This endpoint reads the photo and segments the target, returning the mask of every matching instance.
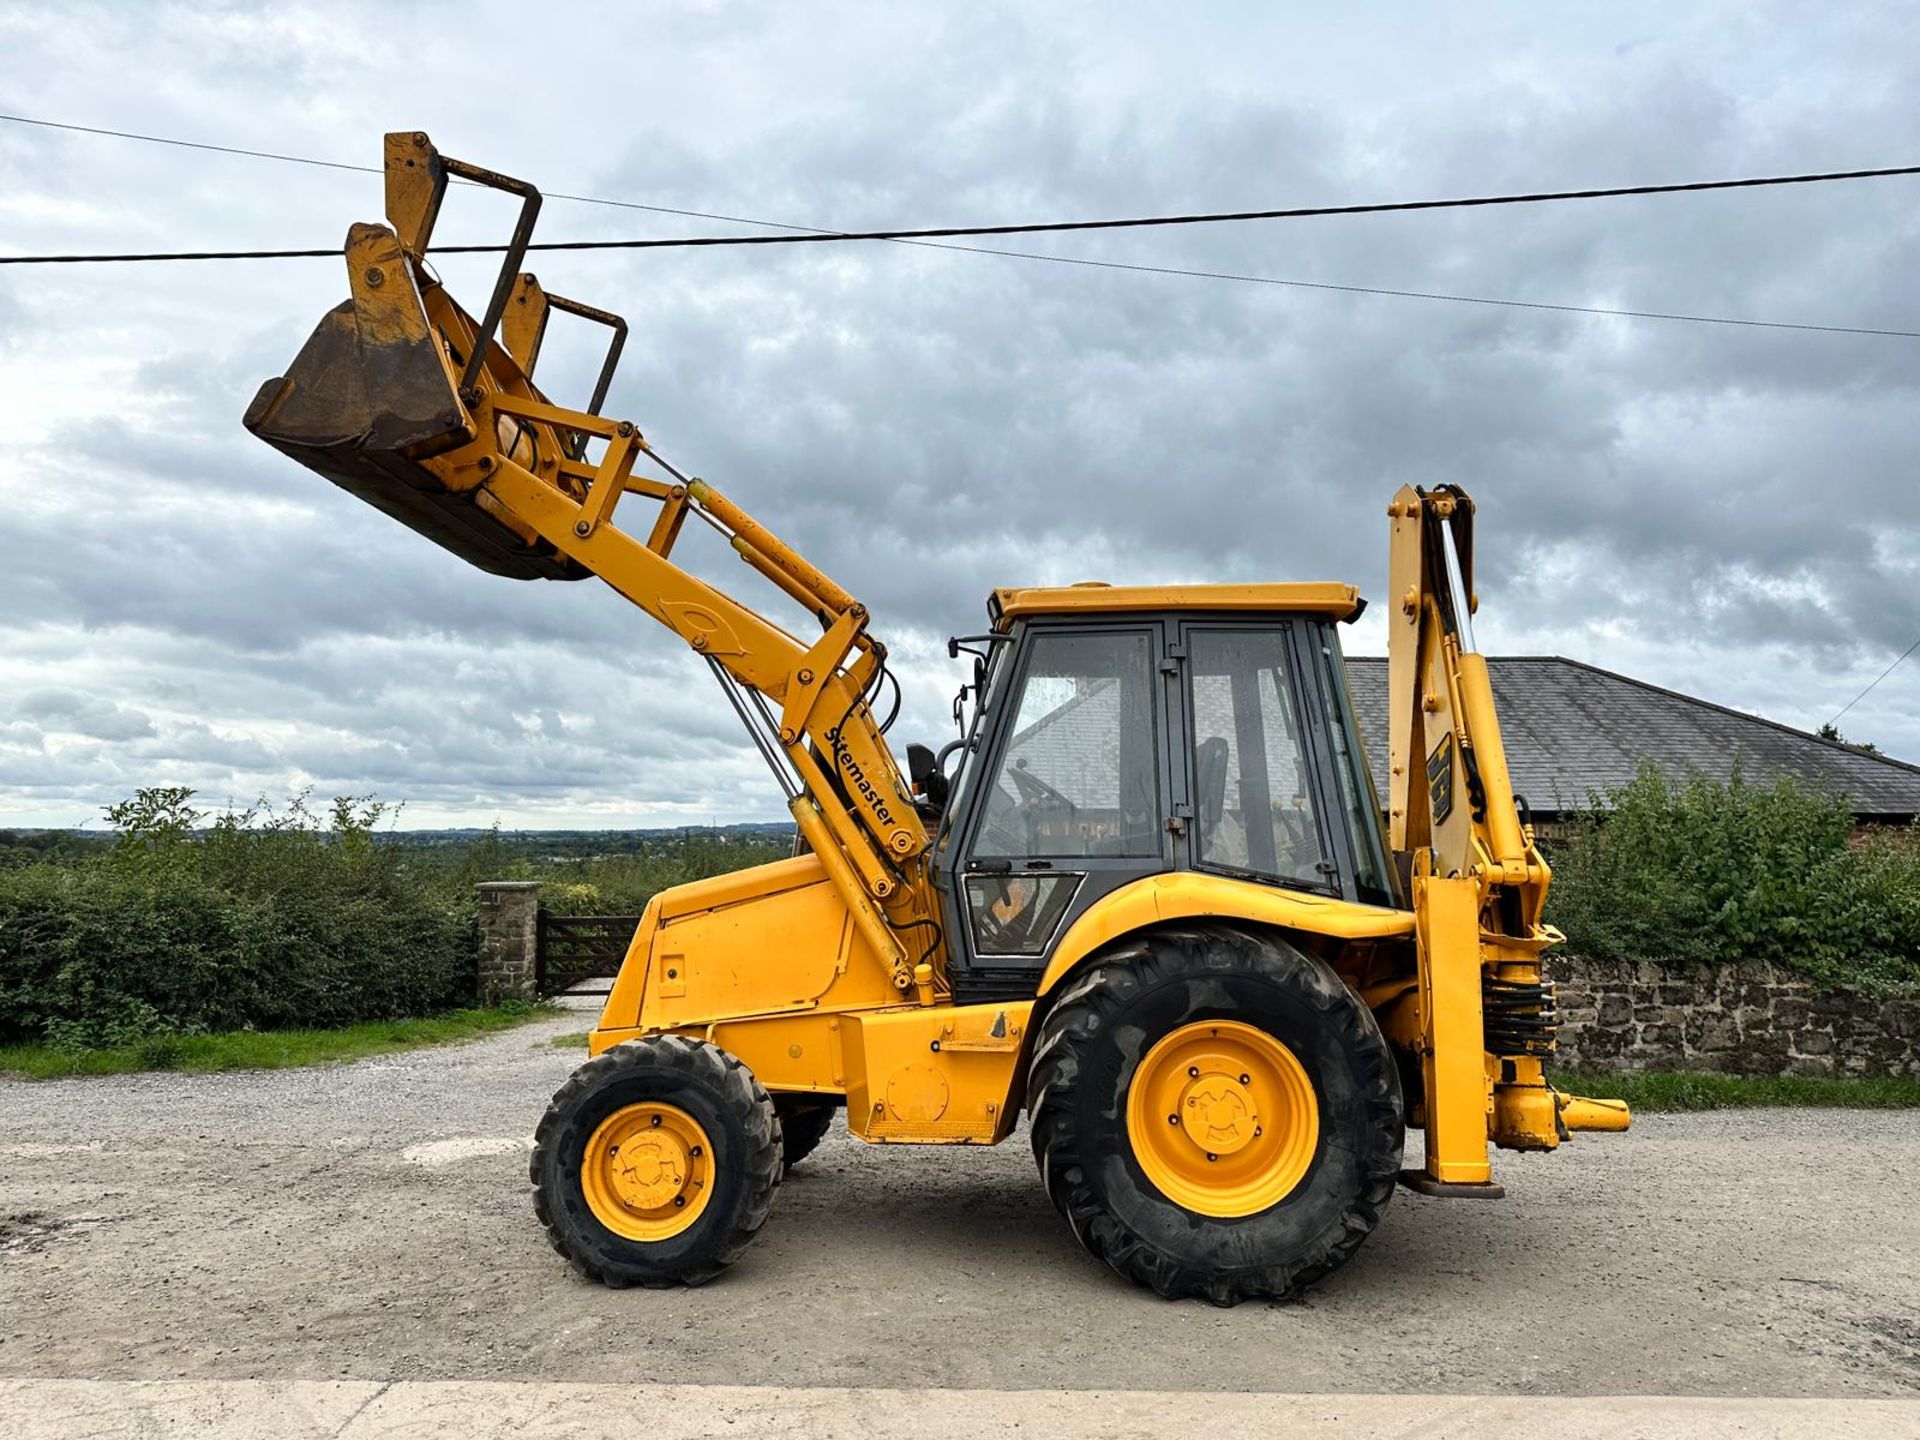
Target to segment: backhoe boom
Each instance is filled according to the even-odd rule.
[[[1423,491],[1407,485],[1392,500],[1389,587],[1397,611],[1389,618],[1389,831],[1392,850],[1406,861],[1419,953],[1417,1004],[1387,1014],[1388,1031],[1419,1054],[1424,1074],[1426,1165],[1410,1182],[1433,1193],[1498,1195],[1487,1153],[1487,1140],[1508,1148],[1546,1151],[1573,1129],[1625,1129],[1626,1107],[1563,1095],[1548,1084],[1543,1066],[1559,1027],[1553,986],[1542,977],[1541,955],[1561,937],[1541,920],[1550,874],[1512,789],[1486,662],[1473,641],[1473,503],[1452,485]]]

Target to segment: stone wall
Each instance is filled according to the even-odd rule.
[[[1847,989],[1821,994],[1808,980],[1767,962],[1741,962],[1718,966],[1666,966],[1589,961],[1576,956],[1553,954],[1547,971],[1558,987],[1561,1015],[1558,1063],[1569,1068],[1618,1071],[1695,1070],[1758,1075],[1920,1076],[1920,989],[1876,997]]]

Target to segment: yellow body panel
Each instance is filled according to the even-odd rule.
[[[811,854],[673,888],[658,895],[645,913],[588,1046],[593,1055],[641,1035],[672,1032],[709,1040],[738,1057],[772,1093],[845,1096],[851,1132],[873,1142],[994,1143],[1008,1134],[1020,1106],[1032,1002],[959,1007],[944,1003],[903,1005],[886,959],[875,954],[819,854]]]
[[[1411,912],[1367,905],[1220,876],[1191,872],[1170,872],[1141,879],[1115,890],[1087,910],[1060,939],[1042,977],[1038,993],[1047,996],[1084,957],[1123,935],[1166,921],[1213,917],[1241,920],[1345,940],[1382,939],[1413,934],[1414,917]]]
[[[993,592],[993,606],[1002,620],[1037,614],[1206,610],[1306,613],[1343,621],[1358,615],[1364,603],[1352,585],[1318,582],[1288,583],[1121,586],[1092,583],[1061,587],[1000,588]]]

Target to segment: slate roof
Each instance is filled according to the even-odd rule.
[[[1645,758],[1671,778],[1682,779],[1694,771],[1724,781],[1737,761],[1745,777],[1766,785],[1783,776],[1845,795],[1858,818],[1901,823],[1920,815],[1920,766],[1865,752],[1770,721],[1562,657],[1489,657],[1488,663],[1514,786],[1543,817],[1585,806],[1589,794],[1627,783]],[[1382,789],[1387,777],[1387,664],[1384,658],[1348,656],[1347,667],[1358,723]]]

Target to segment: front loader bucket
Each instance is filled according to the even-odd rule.
[[[346,252],[353,297],[324,316],[286,374],[263,384],[243,419],[247,429],[300,463],[480,568],[510,578],[580,579],[580,567],[478,508],[474,488],[458,489],[419,462],[473,443],[476,435],[458,396],[440,335],[430,323],[409,263],[392,231],[381,225],[355,225],[349,235]],[[477,465],[468,467],[475,488],[483,476]]]

